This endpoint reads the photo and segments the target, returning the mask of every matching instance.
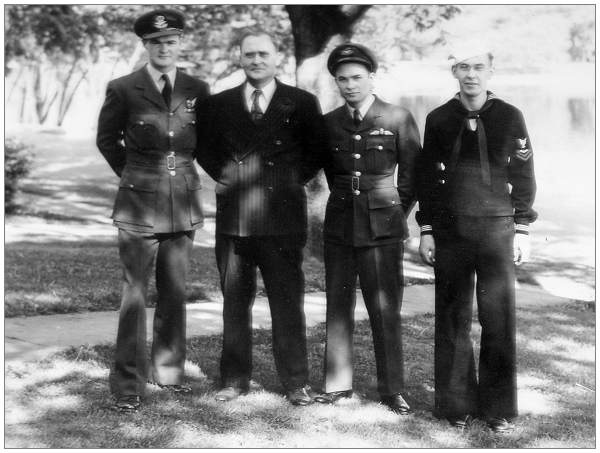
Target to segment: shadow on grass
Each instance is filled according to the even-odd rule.
[[[374,447],[453,448],[593,447],[595,442],[595,411],[593,394],[594,378],[594,318],[579,306],[519,310],[519,388],[521,415],[515,432],[502,436],[492,435],[479,420],[465,433],[451,429],[447,423],[432,417],[433,391],[433,315],[423,315],[403,319],[407,397],[416,412],[410,417],[399,417],[377,404],[374,358],[368,321],[357,322],[355,336],[355,370],[354,387],[359,396],[340,406],[314,405],[304,408],[291,407],[283,398],[272,357],[270,331],[258,330],[253,334],[254,378],[263,388],[224,405],[213,400],[221,345],[221,335],[189,338],[186,380],[194,389],[193,395],[176,396],[149,384],[144,406],[138,414],[121,415],[110,410],[107,377],[114,350],[112,345],[75,348],[38,363],[9,364],[6,371],[6,413],[5,441],[7,447],[149,448],[268,447]],[[315,388],[321,384],[325,334],[323,324],[307,330],[311,382]],[[478,339],[479,331],[475,322],[472,336]],[[580,329],[575,339],[571,325]]]

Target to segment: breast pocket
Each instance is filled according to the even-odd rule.
[[[398,193],[395,189],[390,189],[386,190],[373,190],[368,193],[369,215],[369,221],[372,239],[379,239],[397,237],[405,237],[406,233],[406,228],[404,216]]]
[[[138,173],[133,173],[126,170],[123,174],[121,178],[112,216],[115,221],[128,223],[150,227],[154,226],[156,211],[156,207],[157,189],[159,181],[159,176],[154,174]]]
[[[366,139],[366,156],[367,170],[372,174],[387,173],[393,171],[397,161],[395,141],[395,136],[391,135],[378,135],[374,136],[368,136]]]
[[[128,128],[128,136],[129,140],[136,148],[144,150],[145,149],[154,149],[157,147],[159,139],[159,131],[156,125],[151,123],[146,118],[134,117],[131,122]]]

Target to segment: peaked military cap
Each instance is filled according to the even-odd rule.
[[[368,48],[362,45],[349,42],[335,47],[328,58],[327,67],[330,73],[335,76],[335,71],[340,64],[347,63],[358,63],[363,65],[371,72],[376,72],[378,64],[374,55]]]
[[[184,18],[182,14],[176,10],[166,9],[157,9],[144,14],[137,19],[134,24],[134,30],[137,35],[143,39],[149,39],[164,36],[179,34],[183,33],[184,25]]]

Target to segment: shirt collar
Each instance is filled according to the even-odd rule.
[[[260,89],[266,101],[267,105],[269,104],[273,96],[276,89],[276,83],[274,78],[269,83]],[[248,104],[252,102],[252,96],[254,92],[257,88],[253,87],[247,80],[244,87],[244,96]]]
[[[373,94],[369,94],[365,101],[359,109],[358,109],[362,120],[363,119],[364,119],[368,111],[374,102],[375,101],[375,97]],[[355,109],[356,108],[349,106],[351,105],[346,104],[351,116],[352,116]]]
[[[162,77],[163,73],[159,71],[150,64],[146,65],[147,70],[155,84],[159,85],[158,84]],[[176,77],[177,69],[176,67],[170,71],[166,73],[168,76],[172,87],[174,87]]]

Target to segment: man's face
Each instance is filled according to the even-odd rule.
[[[348,104],[354,107],[359,107],[372,91],[374,74],[367,69],[364,65],[356,63],[343,63],[338,66],[335,71],[335,81],[342,97],[346,100]]]
[[[470,97],[476,97],[487,92],[488,82],[492,75],[493,69],[488,55],[480,55],[459,62],[452,67],[452,73],[459,83],[461,94]]]
[[[148,53],[150,63],[153,67],[162,72],[168,72],[174,68],[181,50],[181,37],[178,35],[170,35],[153,38],[145,41],[144,45]]]
[[[269,36],[265,35],[249,36],[245,38],[241,44],[241,48],[240,63],[250,83],[254,86],[263,86],[270,82],[274,77],[276,71],[277,61],[277,51],[274,44]]]

